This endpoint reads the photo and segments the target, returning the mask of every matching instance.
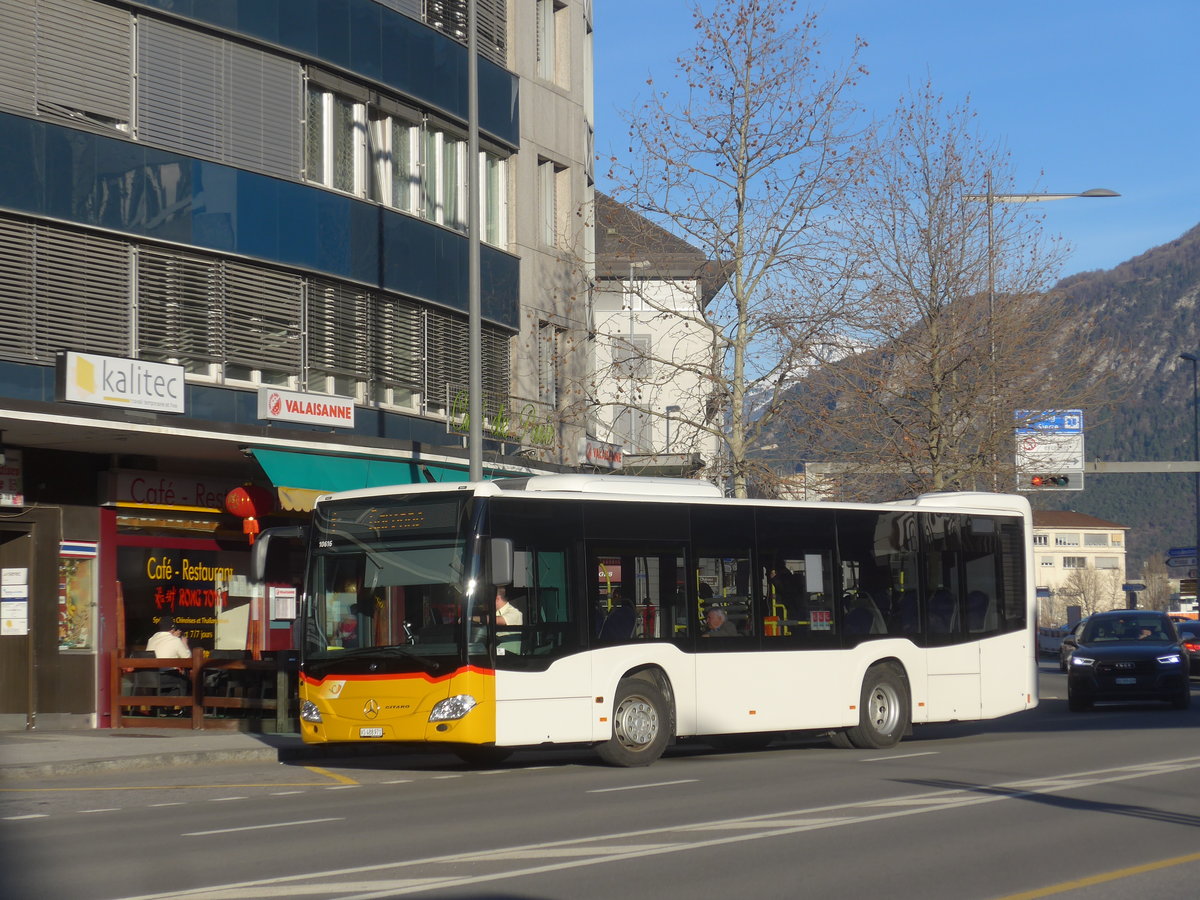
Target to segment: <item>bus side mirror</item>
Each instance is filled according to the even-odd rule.
[[[259,534],[252,548],[250,570],[250,581],[260,583],[265,582],[268,566],[287,548],[279,542],[288,539],[306,539],[308,529],[304,526],[285,526],[266,529]]]
[[[491,538],[490,543],[490,566],[489,579],[490,583],[497,586],[510,585],[513,580],[514,553],[512,540],[504,538]]]

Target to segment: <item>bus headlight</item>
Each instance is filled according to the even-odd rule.
[[[472,709],[476,706],[477,702],[472,695],[460,694],[440,701],[434,706],[429,716],[429,722],[451,721],[461,719]]]
[[[316,705],[310,701],[305,700],[300,704],[299,716],[302,721],[314,723],[322,723],[323,721],[320,711]]]

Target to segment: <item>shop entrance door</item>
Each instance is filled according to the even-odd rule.
[[[36,694],[32,677],[33,664],[31,582],[33,541],[30,527],[0,525],[0,571],[3,575],[0,615],[0,729],[12,731],[33,728],[35,724]]]

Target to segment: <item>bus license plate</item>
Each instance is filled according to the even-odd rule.
[[[1135,677],[1117,677],[1114,682],[1118,685],[1132,685],[1136,684],[1137,680]]]
[[[362,738],[378,738],[383,736],[383,727],[360,727],[359,736]]]

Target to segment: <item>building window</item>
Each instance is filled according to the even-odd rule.
[[[1044,568],[1050,568],[1054,567],[1054,556],[1042,556],[1038,558],[1040,566]]]
[[[1081,569],[1086,568],[1086,557],[1063,557],[1063,567],[1066,569]]]
[[[1080,535],[1077,533],[1059,533],[1055,535],[1055,546],[1062,547],[1076,547],[1080,546]]]
[[[635,379],[647,379],[650,375],[650,336],[646,334],[632,334],[628,336],[618,336],[613,338],[613,350],[614,372],[615,376]]]
[[[563,330],[552,324],[543,322],[539,325],[538,336],[538,370],[539,400],[552,409],[557,409],[559,394],[559,351]]]
[[[1033,546],[1048,546],[1048,535],[1044,534],[1033,534]]]
[[[464,232],[466,228],[466,141],[450,132],[427,125],[424,137],[423,174],[422,184],[424,216],[429,220]]]
[[[566,81],[565,75],[559,61],[566,58],[559,52],[560,42],[565,36],[565,8],[561,0],[536,0],[536,61],[538,78],[562,84]]]
[[[557,165],[552,160],[538,159],[538,189],[539,195],[541,240],[544,245],[558,248],[562,232],[560,225],[561,212],[560,183],[564,179],[565,168]]]
[[[493,246],[504,248],[507,243],[507,221],[506,217],[507,201],[506,161],[500,156],[485,151],[480,153],[481,175],[480,217],[481,227],[481,240]]]
[[[1095,568],[1099,569],[1112,570],[1119,569],[1119,562],[1118,557],[1112,556],[1099,556],[1095,558]]]
[[[1108,534],[1085,533],[1083,536],[1084,542],[1084,546],[1089,547],[1108,547],[1110,544]]]
[[[365,103],[310,83],[308,90],[306,133],[306,169],[308,180],[344,192],[357,195],[363,195],[366,178],[366,116]]]
[[[373,108],[370,111],[370,142],[371,170],[370,199],[408,213],[417,213],[420,187],[419,140],[419,125],[414,121]]]

